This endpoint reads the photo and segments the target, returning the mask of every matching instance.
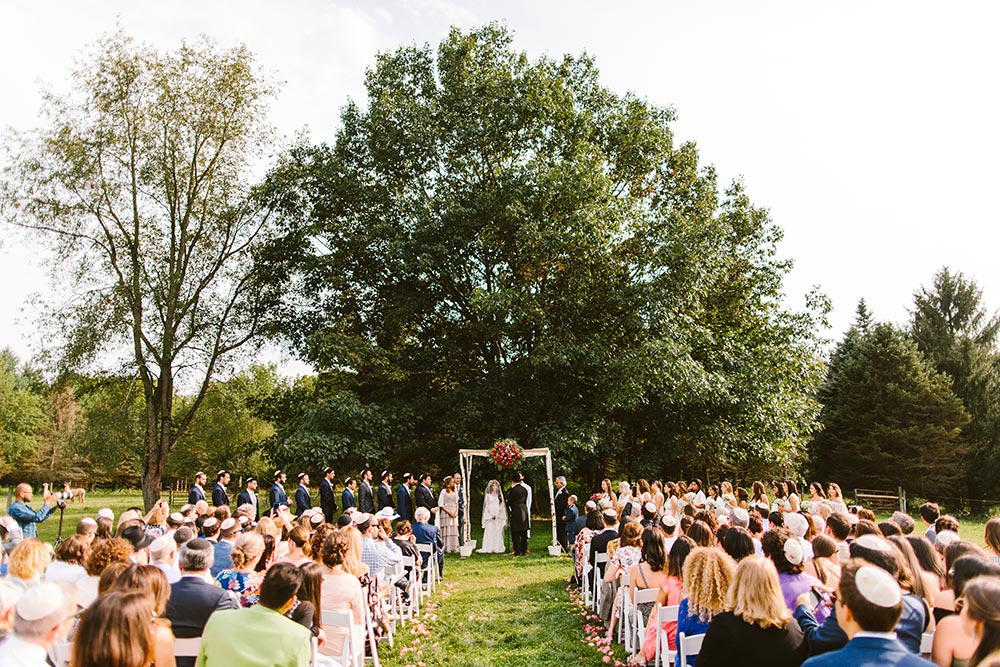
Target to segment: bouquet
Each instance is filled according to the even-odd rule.
[[[524,458],[522,449],[514,439],[506,438],[508,439],[502,439],[494,443],[490,451],[490,458],[498,465],[502,467],[508,467],[516,463]]]

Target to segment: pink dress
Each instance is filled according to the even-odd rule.
[[[365,602],[363,597],[361,585],[358,578],[345,572],[339,573],[329,573],[324,575],[321,593],[321,608],[325,611],[351,612],[355,624],[364,625]],[[345,628],[323,627],[326,638],[326,642],[319,646],[319,653],[326,655],[340,655],[343,649],[343,643],[348,634]]]
[[[680,578],[668,576],[663,578],[660,586],[666,593],[666,606],[680,605],[681,597],[682,583]],[[656,638],[657,632],[656,621],[648,627],[643,642],[643,649],[647,662],[655,660],[656,648]],[[677,621],[662,624],[667,635],[669,650],[676,650],[676,641]]]

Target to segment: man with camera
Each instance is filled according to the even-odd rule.
[[[37,528],[35,524],[43,522],[54,513],[59,499],[57,495],[49,492],[47,486],[44,487],[43,507],[36,511],[30,507],[33,497],[33,490],[30,484],[22,483],[16,487],[15,500],[8,509],[8,513],[18,524],[22,531],[23,538],[37,537]]]

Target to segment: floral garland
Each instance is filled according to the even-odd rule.
[[[502,467],[508,467],[524,459],[523,450],[514,439],[506,438],[498,441],[494,443],[490,451],[490,458],[498,465]]]

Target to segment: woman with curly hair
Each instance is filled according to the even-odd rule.
[[[725,610],[726,597],[735,571],[735,564],[727,554],[718,549],[697,547],[688,555],[683,568],[683,597],[679,603],[677,630],[678,635],[682,633],[689,636],[705,633],[714,617]],[[689,664],[694,666],[695,658],[689,658]]]
[[[726,597],[724,611],[714,616],[706,632],[697,663],[702,667],[739,665],[743,667],[798,667],[808,655],[807,647],[804,643],[802,631],[785,605],[774,564],[765,557],[751,556],[742,560],[737,567]]]
[[[258,562],[264,554],[265,545],[263,536],[255,532],[240,534],[232,550],[232,568],[224,569],[216,576],[216,580],[223,589],[231,591],[239,595],[241,607],[249,607],[257,603],[260,585],[263,580],[265,573],[255,569]]]
[[[8,574],[6,581],[23,591],[40,583],[42,575],[52,560],[52,550],[49,545],[34,537],[22,539],[11,552],[8,567]]]
[[[114,537],[106,539],[92,548],[91,552],[84,565],[88,577],[77,581],[78,596],[77,601],[80,606],[86,608],[98,597],[101,575],[111,563],[131,564],[131,556],[135,552],[131,542],[123,538]]]
[[[90,554],[91,547],[87,537],[83,535],[74,534],[62,541],[55,550],[54,559],[45,571],[45,580],[50,582],[63,581],[74,584],[88,575],[83,566]]]
[[[352,547],[347,530],[329,533],[320,550],[320,558],[327,569],[323,576],[320,598],[322,610],[349,612],[356,624],[363,624],[366,605],[360,580],[345,568],[346,561]],[[319,652],[324,655],[340,655],[348,632],[342,628],[324,627],[325,641],[319,645]]]

